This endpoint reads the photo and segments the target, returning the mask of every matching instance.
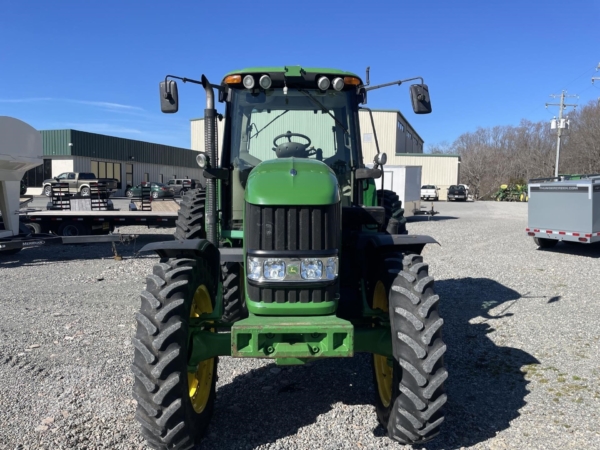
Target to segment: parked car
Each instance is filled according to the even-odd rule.
[[[467,201],[468,195],[468,191],[465,185],[453,185],[448,188],[448,201]]]
[[[175,194],[181,195],[188,190],[193,189],[204,189],[200,181],[201,180],[185,178],[183,179],[172,179],[168,181],[167,186],[173,187]]]
[[[126,192],[126,196],[130,198],[135,197],[141,197],[142,191],[142,187],[146,185],[150,185],[150,195],[153,199],[164,198],[170,198],[174,197],[174,189],[162,183],[156,182],[149,182],[140,184],[134,187],[130,187]]]
[[[85,173],[65,172],[67,173],[62,173],[56,177],[49,179],[43,181],[43,192],[47,197],[51,196],[51,183],[56,182],[65,182],[69,185],[68,189],[69,193],[79,193],[83,196],[90,196],[91,192],[90,184],[100,182],[106,182],[108,191],[111,193],[117,190],[118,186],[118,180],[113,178],[97,178],[94,173]]]
[[[434,185],[423,185],[420,192],[420,196],[422,200],[435,200],[435,201],[439,200],[439,196],[438,192],[440,188]]]

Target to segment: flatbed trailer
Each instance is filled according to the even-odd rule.
[[[529,181],[528,225],[525,231],[529,237],[533,237],[538,247],[553,247],[558,241],[577,242],[587,244],[600,241],[600,175],[586,175],[572,179],[568,176],[556,178],[533,179]]]
[[[126,226],[146,226],[150,228],[174,228],[177,217],[177,211],[83,211],[49,210],[47,211],[27,211],[21,214],[20,222],[27,226],[35,233],[52,233],[59,236],[83,236],[91,234],[107,234],[117,227]]]

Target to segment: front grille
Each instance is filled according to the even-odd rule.
[[[320,206],[261,206],[247,203],[246,208],[245,226],[247,240],[246,245],[246,250],[276,250],[280,251],[289,250],[298,250],[302,251],[311,250],[333,250],[339,248],[340,228],[340,211],[339,204]]]
[[[246,203],[245,223],[244,224],[246,240],[245,244],[247,251],[257,250],[272,251],[304,251],[335,250],[339,248],[340,230],[340,204],[321,206],[263,206]],[[248,295],[252,300],[267,303],[305,303],[312,302],[317,303],[335,300],[338,289],[338,283],[320,287],[309,287],[305,285],[301,287],[259,286],[248,282]]]

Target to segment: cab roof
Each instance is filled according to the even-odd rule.
[[[317,74],[328,75],[349,76],[358,78],[363,83],[362,79],[354,73],[331,68],[323,68],[303,67],[299,65],[293,66],[281,66],[259,67],[254,67],[237,70],[232,71],[226,74],[224,78],[230,75],[242,74],[265,73],[271,74],[278,73],[282,74],[286,77],[302,77],[303,74]]]

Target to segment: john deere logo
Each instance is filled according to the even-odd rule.
[[[299,273],[299,269],[298,266],[294,265],[288,265],[287,272],[290,275],[296,275]]]

